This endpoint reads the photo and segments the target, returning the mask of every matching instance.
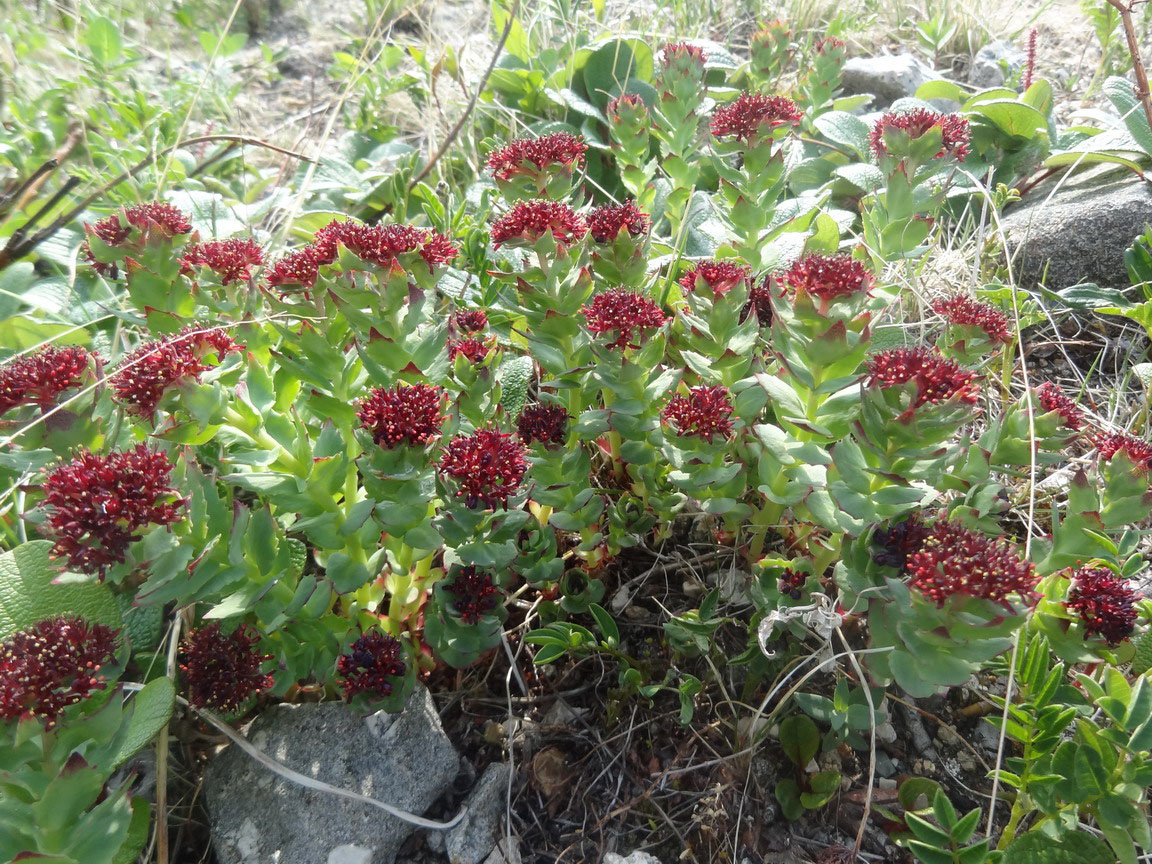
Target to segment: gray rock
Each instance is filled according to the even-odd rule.
[[[1022,69],[1027,60],[1025,53],[1008,40],[998,40],[985,46],[978,51],[969,70],[969,83],[980,89],[1002,86],[1008,76],[1014,74]]]
[[[414,813],[422,813],[451,786],[458,767],[456,752],[445,735],[427,689],[418,684],[402,714],[379,713],[362,719],[342,703],[277,705],[265,711],[251,725],[247,735],[254,745],[296,771],[338,787],[366,795]],[[392,864],[400,845],[416,828],[374,807],[301,787],[274,774],[231,745],[210,762],[205,779],[211,831],[219,864]]]
[[[1031,190],[1025,200],[1006,214],[1002,222],[1017,281],[1026,287],[1041,283],[1053,290],[1091,281],[1104,288],[1123,289],[1130,284],[1123,258],[1125,251],[1152,220],[1152,187],[1125,173],[1121,178],[1096,176],[1067,184],[1049,198],[1045,184]]]
[[[882,108],[901,98],[913,96],[918,88],[927,81],[943,77],[910,53],[886,56],[850,58],[844,65],[842,77],[843,95],[872,94],[875,98],[872,108]]]
[[[501,819],[506,807],[506,793],[510,776],[510,765],[506,763],[492,763],[485,770],[479,781],[464,803],[468,811],[462,822],[447,833],[446,845],[450,864],[480,864],[495,849]]]
[[[519,839],[513,835],[512,837],[501,837],[496,847],[484,862],[484,864],[522,864],[522,858],[519,851]]]
[[[660,860],[643,851],[636,851],[625,857],[615,853],[607,853],[603,860],[603,864],[661,864]]]
[[[885,778],[892,777],[897,773],[898,769],[896,762],[891,756],[883,751],[878,751],[876,761],[876,771],[879,776]]]

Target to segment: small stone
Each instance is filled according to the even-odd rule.
[[[562,699],[557,699],[541,721],[542,726],[574,726],[590,711],[586,708],[574,708]]]
[[[878,741],[889,744],[895,743],[898,737],[894,726],[890,720],[888,720],[876,727],[876,737]]]
[[[876,771],[878,776],[882,778],[893,777],[897,772],[895,761],[886,753],[882,751],[878,751],[876,757]]]
[[[519,841],[517,837],[501,837],[496,847],[484,862],[484,864],[521,864],[522,860],[519,850]]]
[[[939,73],[929,67],[913,55],[905,54],[870,57],[855,57],[846,61],[842,74],[842,87],[844,95],[870,94],[876,97],[872,107],[876,109],[884,108],[899,99],[913,96],[922,84],[941,77]]]
[[[976,54],[969,72],[969,83],[978,88],[983,89],[1002,86],[1008,77],[1022,70],[1027,60],[1026,54],[1008,40],[997,40],[980,49]]]
[[[372,849],[350,844],[346,844],[334,848],[329,853],[326,864],[371,864],[373,853]]]
[[[877,781],[877,788],[879,789],[888,791],[897,789],[898,785],[896,779],[884,778],[879,778]]]
[[[607,853],[603,860],[603,864],[662,864],[659,860],[648,853],[641,851],[636,851],[625,857],[615,853]]]
[[[500,819],[505,810],[507,788],[511,769],[507,763],[492,763],[485,770],[479,781],[463,804],[468,811],[461,823],[448,831],[446,841],[447,853],[451,864],[480,864],[494,849],[500,824]]]

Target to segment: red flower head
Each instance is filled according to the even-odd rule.
[[[605,111],[607,116],[611,122],[618,124],[623,123],[634,126],[648,126],[649,114],[647,106],[641,96],[634,94],[623,94],[608,101]]]
[[[1078,430],[1082,428],[1084,420],[1083,414],[1073,401],[1051,382],[1044,382],[1036,391],[1038,401],[1046,413],[1054,412],[1058,413],[1066,427],[1073,430]]]
[[[587,146],[580,137],[568,133],[560,132],[536,138],[519,138],[492,153],[487,160],[487,165],[496,180],[509,180],[517,176],[537,176],[547,168],[557,167],[564,173],[569,175],[583,163]]]
[[[1038,578],[1032,564],[1021,558],[1018,549],[1003,539],[994,540],[960,524],[941,519],[931,525],[918,550],[907,555],[907,571],[912,577],[908,584],[919,591],[925,598],[942,607],[949,596],[961,595],[991,600],[1007,606],[1010,595],[1018,594],[1028,603],[1034,599],[1033,590]]]
[[[650,228],[650,218],[638,208],[632,200],[620,205],[604,205],[593,210],[589,215],[587,221],[589,232],[595,242],[605,244],[612,243],[625,231],[633,238],[646,234]]]
[[[50,346],[34,353],[18,357],[0,367],[0,415],[20,405],[35,404],[45,409],[53,405],[64,391],[82,386],[82,377],[87,370],[92,356],[85,349],[77,347],[62,348]]]
[[[1123,453],[1136,468],[1143,471],[1148,471],[1152,466],[1152,443],[1124,433],[1103,433],[1097,437],[1095,444],[1101,459],[1106,462],[1111,460],[1119,453]]]
[[[242,348],[232,342],[226,330],[219,328],[206,329],[194,325],[185,328],[178,334],[144,344],[122,360],[119,370],[111,378],[115,399],[127,406],[129,411],[144,419],[152,418],[164,394],[172,387],[192,381],[198,381],[200,374],[217,364],[204,362],[214,354],[218,363],[229,353]]]
[[[893,524],[890,528],[877,530],[873,536],[873,559],[878,564],[896,568],[902,576],[907,574],[908,555],[920,550],[929,532],[929,526],[924,523],[918,514],[913,514],[903,521]]]
[[[549,233],[559,245],[571,245],[582,239],[587,231],[586,221],[566,204],[562,202],[539,199],[515,204],[509,212],[494,223],[491,236],[495,249],[505,244],[531,245]]]
[[[1111,645],[1116,645],[1128,638],[1134,630],[1139,611],[1133,606],[1139,597],[1128,581],[1118,578],[1111,569],[1100,566],[1088,566],[1070,573],[1073,584],[1065,605],[1077,614],[1083,625],[1085,636],[1101,636]]]
[[[474,566],[468,565],[458,570],[453,581],[444,585],[444,590],[454,595],[453,607],[464,624],[476,624],[486,614],[499,606],[500,590],[493,584],[491,574],[480,571]]]
[[[168,202],[158,201],[126,208],[125,216],[128,223],[142,232],[146,243],[148,238],[157,235],[168,238],[191,233],[192,226],[180,210]]]
[[[501,433],[493,428],[482,428],[470,435],[457,436],[450,442],[441,459],[439,469],[441,474],[452,479],[457,487],[456,497],[464,499],[468,508],[505,506],[509,497],[517,491],[527,469],[525,445],[511,439],[511,434]]]
[[[448,237],[430,230],[395,224],[368,225],[355,222],[334,220],[316,232],[314,244],[321,254],[320,258],[331,258],[320,263],[332,263],[339,254],[338,248],[341,244],[361,260],[385,269],[402,268],[398,260],[401,255],[420,254],[431,272],[438,266],[446,265],[454,259],[458,250]]]
[[[662,50],[662,64],[669,73],[697,78],[703,77],[707,56],[701,48],[682,42],[667,43]]]
[[[487,357],[489,349],[485,343],[475,338],[449,340],[448,345],[449,359],[454,361],[457,356],[464,356],[472,364],[479,363]]]
[[[941,148],[932,158],[951,156],[962,162],[969,152],[969,122],[958,114],[943,114],[923,108],[918,108],[908,111],[886,113],[875,123],[871,132],[871,146],[877,157],[886,156],[895,145],[895,156],[905,156],[910,143],[916,141],[933,129],[939,129],[942,140]]]
[[[667,320],[656,303],[640,293],[621,289],[610,289],[595,296],[590,304],[582,307],[588,329],[596,335],[617,333],[616,339],[607,346],[613,348],[638,347],[638,339],[643,330],[661,327]]]
[[[62,616],[39,622],[30,628],[12,635],[0,645],[0,721],[38,719],[49,729],[53,728],[66,708],[89,697],[93,691],[105,689],[106,679],[98,674],[103,667],[115,661],[116,641],[119,631],[99,624],[89,624],[80,618]]]
[[[717,260],[713,259],[697,262],[677,281],[687,293],[695,292],[700,283],[705,284],[714,296],[721,297],[748,279],[750,268],[731,261]]]
[[[741,314],[741,324],[745,321],[750,314],[755,314],[759,328],[771,326],[773,316],[771,284],[771,276],[764,279],[760,285],[753,283],[749,291],[749,299]]]
[[[910,349],[891,349],[874,354],[868,361],[869,378],[867,384],[883,390],[911,383],[915,384],[917,394],[908,409],[909,413],[926,404],[938,404],[953,399],[966,404],[976,404],[978,395],[977,377],[975,373],[966,371],[955,362],[942,356],[938,351],[924,346]]]
[[[108,566],[124,562],[128,548],[141,530],[151,525],[167,525],[181,520],[179,510],[186,504],[168,484],[172,466],[164,453],[153,451],[141,442],[134,449],[101,455],[83,450],[68,463],[57,467],[49,473],[43,484],[50,531],[56,538],[53,554],[67,558],[67,567],[86,573],[103,575]]]
[[[727,388],[720,386],[701,386],[690,388],[689,396],[677,395],[673,396],[662,411],[662,417],[675,431],[677,435],[700,437],[710,442],[717,435],[726,440],[732,437],[733,427],[730,417],[733,411]]]
[[[300,286],[312,289],[318,277],[318,268],[335,262],[335,250],[320,247],[315,244],[309,244],[286,255],[274,263],[267,273],[267,281],[270,286],[278,288],[284,286]]]
[[[799,259],[787,270],[774,277],[794,293],[802,292],[819,299],[825,305],[839,298],[868,294],[874,282],[874,277],[865,265],[847,255],[832,255],[810,254]]]
[[[562,444],[566,441],[568,416],[567,412],[560,406],[542,403],[526,406],[517,420],[517,431],[524,444],[529,445],[535,441],[546,445],[555,444]]]
[[[341,679],[345,699],[349,700],[362,693],[385,697],[392,693],[397,679],[404,677],[406,670],[402,647],[398,639],[373,629],[353,642],[348,653],[341,655],[337,661],[337,670]]]
[[[949,323],[954,325],[977,328],[983,331],[990,340],[1008,343],[1012,340],[1008,318],[991,304],[978,301],[965,295],[958,294],[945,298],[940,298],[933,302],[932,309]]]
[[[107,245],[117,247],[123,245],[132,234],[132,226],[123,224],[119,216],[114,214],[97,221],[90,226],[86,225],[88,233],[93,234]]]
[[[747,146],[752,146],[759,138],[771,135],[778,127],[797,126],[803,115],[792,100],[785,97],[743,93],[734,101],[719,108],[714,112],[710,127],[715,138],[732,138],[740,140]]]
[[[243,624],[229,634],[224,634],[219,624],[211,623],[191,632],[182,642],[180,648],[180,668],[184,675],[188,701],[197,708],[208,708],[224,713],[236,713],[259,692],[272,686],[275,679],[261,671],[261,666],[273,656],[259,653],[260,634]]]
[[[785,568],[781,574],[778,587],[781,594],[789,597],[795,601],[800,599],[809,574],[804,571],[797,571],[790,568]]]
[[[357,414],[363,428],[370,431],[376,444],[387,449],[392,449],[403,443],[413,446],[423,446],[438,435],[445,418],[442,412],[444,404],[444,393],[439,387],[425,384],[409,385],[398,383],[390,389],[376,387],[360,404]]]
[[[453,322],[458,330],[462,332],[477,332],[486,328],[488,321],[486,313],[481,310],[462,310],[453,315]]]
[[[263,250],[256,242],[250,239],[231,238],[224,240],[214,240],[203,243],[194,243],[186,248],[181,259],[183,273],[189,274],[199,267],[207,267],[219,277],[222,285],[226,286],[238,281],[249,281],[252,276],[252,268],[261,266],[264,262]]]

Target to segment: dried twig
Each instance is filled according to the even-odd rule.
[[[1152,96],[1150,92],[1148,77],[1139,46],[1139,42],[1132,16],[1133,9],[1141,2],[1147,2],[1147,0],[1131,0],[1127,4],[1119,0],[1107,0],[1108,4],[1117,10],[1120,15],[1136,80],[1135,94],[1142,104],[1150,129],[1152,131]]]

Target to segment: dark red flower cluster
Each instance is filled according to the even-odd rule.
[[[110,378],[116,400],[128,406],[128,410],[144,419],[152,418],[164,394],[171,388],[180,384],[198,380],[200,374],[216,365],[205,362],[209,356],[214,355],[218,364],[229,353],[241,349],[223,328],[205,328],[192,325],[177,334],[144,344],[123,359],[118,370]]]
[[[125,212],[125,217],[128,223],[146,235],[157,233],[166,237],[188,234],[192,231],[192,226],[183,213],[172,204],[162,201],[156,201],[127,208]]]
[[[1015,546],[1002,539],[994,539],[974,531],[961,524],[941,519],[932,524],[917,550],[908,555],[906,570],[912,577],[908,584],[917,590],[927,599],[942,607],[949,596],[958,595],[987,599],[1006,605],[1011,595],[1018,594],[1028,603],[1034,599],[1033,590],[1038,578],[1033,565],[1022,558]]]
[[[122,245],[132,234],[132,226],[123,224],[119,215],[114,214],[85,227],[107,245],[115,247]]]
[[[477,332],[486,328],[488,323],[487,314],[482,310],[462,310],[455,313],[452,319],[455,326],[460,332]]]
[[[566,171],[572,171],[583,163],[587,146],[580,137],[564,132],[560,132],[535,138],[518,138],[492,153],[487,160],[487,166],[496,180],[506,180],[527,174],[533,175],[549,166],[559,166]]]
[[[920,549],[929,532],[929,528],[921,519],[918,514],[912,514],[903,521],[893,524],[888,529],[878,529],[873,536],[873,560],[878,564],[896,568],[902,576],[906,574],[908,556]]]
[[[50,346],[34,353],[20,356],[0,367],[0,415],[20,405],[35,404],[45,409],[54,404],[62,392],[82,386],[82,378],[93,356],[83,348]]]
[[[194,273],[197,267],[207,267],[219,277],[222,285],[226,286],[238,281],[248,282],[252,276],[252,269],[264,264],[264,252],[260,245],[250,239],[231,238],[223,240],[213,240],[202,243],[193,243],[186,248],[181,259],[182,269],[185,274]]]
[[[535,441],[546,445],[553,444],[562,444],[566,441],[568,416],[567,412],[559,405],[537,403],[525,407],[517,420],[517,431],[522,441],[527,445]]]
[[[884,134],[895,131],[904,133],[912,140],[917,140],[933,128],[939,128],[942,138],[942,146],[935,159],[950,155],[962,162],[970,151],[969,144],[970,132],[968,119],[956,114],[942,114],[928,109],[919,108],[908,111],[890,112],[885,114],[875,123],[871,132],[871,146],[878,158],[888,153]]]
[[[1121,579],[1109,568],[1100,566],[1090,566],[1076,570],[1071,574],[1072,586],[1065,605],[1080,617],[1086,636],[1101,636],[1111,645],[1116,645],[1128,638],[1134,630],[1138,614],[1135,604],[1139,597],[1128,581]]]
[[[511,435],[486,426],[470,435],[458,436],[450,442],[441,459],[439,467],[441,474],[452,479],[457,486],[456,497],[463,498],[468,508],[505,506],[509,497],[517,491],[527,469],[525,445],[511,439]]]
[[[320,267],[333,264],[337,260],[341,245],[363,261],[385,269],[398,267],[398,256],[417,253],[424,259],[430,271],[449,263],[455,258],[458,249],[448,237],[431,230],[396,224],[367,225],[355,222],[334,220],[316,232],[313,242],[283,257],[273,265],[268,274],[268,282],[270,286],[299,285],[309,289],[314,286]]]
[[[633,237],[638,237],[648,232],[650,225],[649,217],[637,207],[632,200],[619,205],[604,205],[591,211],[587,220],[588,230],[594,241],[603,244],[611,243],[617,239],[623,230]]]
[[[662,52],[662,63],[666,69],[675,70],[696,68],[703,69],[707,59],[706,53],[699,47],[690,45],[682,41],[665,45]]]
[[[1045,412],[1057,412],[1063,420],[1063,425],[1073,430],[1078,430],[1082,428],[1084,420],[1083,414],[1072,399],[1063,393],[1060,388],[1051,382],[1044,382],[1036,391],[1037,399]]]
[[[1006,316],[992,305],[961,294],[957,294],[946,298],[940,298],[933,302],[932,309],[949,323],[955,325],[979,328],[992,340],[1008,343],[1012,339],[1009,322]]]
[[[1104,461],[1111,461],[1118,453],[1122,453],[1140,470],[1147,471],[1152,468],[1152,442],[1123,433],[1102,433],[1095,439],[1095,444],[1100,457]]]
[[[582,239],[587,232],[587,225],[584,219],[563,202],[539,199],[515,204],[510,211],[493,224],[491,238],[495,248],[508,243],[518,241],[531,245],[549,233],[559,245],[570,245]]]
[[[731,261],[711,259],[695,263],[678,281],[685,291],[690,293],[695,291],[699,281],[703,281],[716,297],[723,296],[749,278],[750,268]]]
[[[337,661],[337,670],[342,682],[345,699],[349,700],[360,694],[369,694],[386,697],[392,693],[397,679],[405,676],[406,666],[400,641],[376,629],[363,635],[353,642],[348,653],[342,654]]]
[[[499,603],[500,591],[493,583],[491,574],[478,570],[475,566],[469,565],[463,567],[457,572],[453,581],[444,585],[444,590],[449,592],[454,596],[453,607],[464,624],[475,624],[486,614],[496,608]]]
[[[150,525],[167,525],[181,520],[180,510],[185,503],[168,483],[172,466],[165,453],[154,451],[141,442],[134,449],[101,455],[82,450],[68,463],[57,467],[48,474],[43,485],[49,528],[56,539],[53,554],[66,557],[68,568],[91,574],[103,574],[108,566],[124,562],[128,548],[140,530]]]
[[[727,440],[732,436],[733,425],[730,419],[733,409],[727,388],[722,386],[700,386],[690,388],[689,395],[674,395],[662,411],[662,418],[681,436],[696,436],[711,442],[715,435]]]
[[[273,656],[259,653],[258,645],[260,638],[259,633],[243,624],[229,634],[223,633],[219,624],[211,623],[191,632],[182,642],[180,648],[180,668],[183,673],[189,703],[198,708],[206,708],[225,713],[234,713],[242,709],[249,700],[261,691],[272,687],[275,680],[260,669]]]
[[[803,115],[792,100],[785,97],[743,93],[734,101],[718,108],[714,113],[710,126],[713,135],[718,138],[733,138],[741,140],[749,145],[762,135],[782,126],[798,126]]]
[[[748,301],[741,313],[741,322],[745,321],[749,314],[755,314],[759,327],[771,326],[773,316],[771,282],[772,277],[768,276],[758,285],[754,283],[750,289]]]
[[[357,414],[363,428],[370,431],[376,444],[389,450],[403,443],[414,446],[423,446],[438,435],[445,418],[442,412],[444,405],[444,394],[440,387],[424,384],[408,385],[399,382],[393,388],[376,388],[360,403]]]
[[[789,597],[794,600],[800,599],[809,574],[804,571],[797,571],[790,568],[785,568],[780,576],[778,588],[781,594]]]
[[[66,708],[89,697],[93,691],[105,689],[106,679],[98,674],[104,666],[114,661],[118,631],[100,624],[90,624],[78,617],[62,616],[39,622],[27,630],[16,633],[0,644],[0,720],[11,721],[37,718],[49,729],[55,726],[60,715]]]
[[[626,122],[638,122],[645,119],[647,114],[647,105],[639,95],[628,93],[612,98],[607,104],[605,109],[607,117],[615,123]]]
[[[666,320],[657,303],[640,293],[618,288],[608,290],[593,297],[592,302],[582,307],[588,328],[593,333],[598,335],[616,333],[616,338],[607,347],[614,348],[638,347],[638,339],[643,330],[662,326]]]
[[[943,357],[936,349],[922,346],[910,349],[891,349],[877,353],[868,359],[869,385],[885,389],[912,383],[916,385],[916,396],[908,410],[914,410],[926,404],[937,404],[953,399],[968,404],[976,404],[979,391],[976,373],[965,370],[954,361]]]
[[[483,341],[470,337],[463,339],[449,339],[448,346],[449,360],[454,360],[458,356],[464,356],[472,364],[478,363],[485,359],[489,352],[489,348]]]
[[[868,293],[874,282],[874,277],[864,264],[845,254],[830,255],[808,254],[796,261],[790,268],[774,277],[794,292],[802,291],[828,303],[838,298]]]

